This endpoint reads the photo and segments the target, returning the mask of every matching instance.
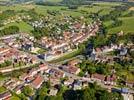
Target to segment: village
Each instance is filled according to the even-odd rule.
[[[134,92],[132,89],[134,85],[134,82],[126,82],[126,87],[128,88],[120,88],[116,87],[117,85],[118,76],[116,75],[114,69],[111,73],[111,75],[104,75],[96,73],[95,73],[91,75],[85,72],[85,76],[81,77],[80,78],[79,74],[81,70],[78,66],[81,61],[80,59],[68,61],[67,64],[63,64],[57,65],[46,62],[51,60],[56,59],[71,51],[75,50],[80,43],[82,43],[92,36],[95,36],[99,28],[100,23],[94,22],[93,24],[85,26],[85,24],[74,23],[74,27],[71,27],[76,31],[78,32],[70,31],[72,32],[66,31],[64,33],[62,38],[58,40],[46,37],[42,37],[42,39],[41,40],[37,40],[32,36],[27,35],[29,34],[23,33],[17,33],[19,34],[3,37],[1,38],[0,51],[0,73],[7,73],[28,68],[28,70],[17,78],[15,77],[9,77],[0,83],[1,87],[4,87],[4,91],[0,94],[0,100],[9,100],[12,96],[12,92],[17,94],[21,94],[25,88],[25,87],[29,87],[33,91],[31,95],[26,98],[30,98],[29,99],[33,97],[36,92],[36,91],[40,89],[44,83],[48,83],[49,82],[51,87],[48,88],[48,95],[53,96],[54,96],[59,92],[59,88],[58,87],[56,87],[61,85],[74,90],[79,90],[86,87],[90,83],[98,82],[96,83],[100,85],[100,86],[109,90],[110,92],[114,90],[118,91],[124,95],[130,95],[131,99]],[[100,48],[94,48],[92,52],[91,57],[88,58],[92,60],[93,60],[99,63],[99,62],[108,63],[114,62],[113,58],[117,58],[116,57],[104,55],[105,54],[112,51],[117,50],[119,51],[119,55],[122,56],[126,55],[127,53],[128,48],[132,48],[134,46],[131,44],[127,44],[127,46],[123,44],[118,45],[116,44],[112,44],[109,46],[104,46]],[[43,51],[40,55],[38,51],[43,49],[44,48],[49,51]],[[36,42],[39,45],[35,45]],[[118,34],[123,34],[122,32]]]

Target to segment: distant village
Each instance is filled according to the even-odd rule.
[[[78,90],[88,86],[88,83],[92,83],[96,82],[104,88],[109,89],[107,90],[112,91],[112,89],[119,91],[120,93],[127,94],[133,94],[134,92],[134,91],[130,89],[134,86],[134,82],[126,82],[126,86],[130,88],[115,88],[116,84],[117,84],[116,81],[119,77],[115,75],[115,70],[114,72],[113,70],[111,75],[104,75],[96,73],[91,75],[87,73],[85,73],[85,77],[81,77],[77,75],[79,74],[81,69],[76,66],[82,61],[80,60],[73,60],[69,61],[66,65],[62,64],[57,66],[53,64],[50,64],[46,62],[60,57],[64,54],[74,50],[80,43],[82,43],[92,36],[95,36],[99,28],[99,24],[95,22],[93,24],[85,26],[85,24],[83,24],[75,23],[71,28],[78,32],[69,31],[65,31],[62,38],[58,40],[46,37],[42,37],[41,40],[35,40],[33,36],[29,36],[29,35],[25,33],[21,33],[9,36],[1,37],[0,52],[0,72],[2,73],[6,73],[11,72],[16,70],[20,70],[25,68],[29,68],[29,70],[18,77],[20,78],[10,77],[0,83],[1,86],[7,88],[5,89],[7,90],[0,94],[0,99],[3,100],[9,99],[12,95],[11,91],[15,92],[16,94],[20,94],[22,91],[24,87],[29,86],[35,91],[39,89],[41,88],[42,84],[49,81],[51,86],[48,93],[50,96],[54,96],[58,93],[59,89],[55,87],[61,84],[68,87],[69,88],[74,90]],[[111,46],[104,46],[100,48],[94,48],[90,58],[88,58],[97,62],[106,62],[110,63],[114,62],[114,59],[120,59],[119,57],[105,56],[103,56],[103,52],[104,53],[110,52],[114,50],[118,50],[120,56],[125,55],[127,52],[128,48],[130,48],[134,45],[130,44],[125,45],[123,44],[118,45],[114,44],[109,45]],[[49,51],[47,51],[42,54],[40,54],[37,52],[43,48],[44,48]],[[122,31],[119,35],[123,35]],[[35,45],[36,42],[39,45]],[[33,96],[35,92],[32,94]],[[33,66],[36,65],[36,67]]]

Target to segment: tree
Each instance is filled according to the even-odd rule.
[[[0,31],[0,36],[8,35],[15,34],[18,32],[19,32],[19,27],[15,26],[10,26],[1,30]]]
[[[105,90],[98,92],[100,93],[97,100],[123,100],[123,98],[120,94],[116,93],[112,93],[111,91],[111,93]]]
[[[103,67],[99,66],[96,68],[96,72],[100,74],[106,74],[106,69]]]
[[[33,89],[29,86],[25,86],[22,91],[26,96],[32,96],[33,94]]]
[[[18,95],[21,100],[27,100],[27,97],[22,93]]]
[[[94,66],[90,66],[89,68],[88,66],[88,73],[91,75],[95,73],[96,72],[96,68]]]
[[[77,95],[76,91],[72,90],[68,90],[64,92],[63,95],[64,100],[77,100]]]
[[[96,100],[95,96],[95,92],[94,89],[86,88],[83,92],[83,99],[81,100]]]

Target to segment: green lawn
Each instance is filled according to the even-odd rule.
[[[1,86],[0,89],[0,93],[2,93],[6,91],[6,88],[5,88]]]

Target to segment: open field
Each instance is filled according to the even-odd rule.
[[[24,22],[14,22],[16,23],[11,23],[6,25],[5,27],[14,26],[18,26],[21,32],[26,32],[30,33],[31,30],[33,30],[33,27],[28,24]],[[4,28],[3,26],[2,28]]]
[[[85,14],[95,13],[99,12],[100,15],[105,15],[111,13],[109,12],[115,9],[112,7],[118,6],[123,4],[121,3],[114,3],[116,2],[111,3],[103,2],[104,3],[100,2],[98,3],[93,3],[93,5],[89,5],[81,6],[77,9],[72,10],[67,7],[63,6],[49,6],[33,5],[35,4],[31,5],[32,4],[28,5],[24,5],[26,4],[20,5],[18,4],[14,6],[0,6],[0,10],[4,11],[5,10],[13,10],[17,11],[24,10],[29,11],[27,10],[33,9],[39,14],[44,15],[48,15],[47,10],[54,11],[60,11],[58,12],[64,15],[69,15],[70,17],[70,15],[75,17],[82,16],[87,15]],[[114,28],[109,29],[108,32],[109,34],[118,32],[122,30],[125,32],[134,32],[134,28],[132,27],[134,22],[134,18],[132,17],[124,17],[120,18],[123,22],[122,26]],[[20,30],[26,32],[30,32],[32,29],[32,27],[24,22],[19,22],[21,23],[12,23],[7,25],[6,28],[7,26],[16,25],[14,26],[19,26]],[[109,21],[104,23],[107,27],[108,26],[113,22],[111,21]],[[54,17],[59,19],[62,16],[58,14],[55,16]],[[47,0],[50,1],[55,2],[59,2],[62,0]],[[89,22],[91,22],[92,21],[90,17],[85,20]],[[129,11],[127,11],[122,14],[123,15],[125,15],[129,13]],[[132,7],[131,9],[133,9]]]
[[[134,22],[134,17],[121,17],[123,18],[118,18],[123,21],[122,25],[118,27],[108,29],[108,33],[112,34],[110,33],[116,33],[121,31],[121,30],[125,32],[125,33],[129,33],[134,32],[134,26],[133,28]],[[111,24],[113,22],[111,21],[107,22],[105,22],[106,27],[107,26]]]
[[[118,6],[124,3],[118,2],[94,2],[96,3],[92,3],[95,4],[103,6],[110,6],[108,7],[112,6],[110,7],[114,6]]]
[[[128,10],[134,10],[134,7],[132,7]]]
[[[76,16],[78,15],[82,15],[81,11],[87,11],[88,13],[95,12],[99,12],[97,11],[102,10],[102,15],[103,13],[105,14],[110,13],[108,12],[114,9],[110,7],[114,6],[119,5],[121,4],[119,3],[118,5],[118,3],[115,5],[114,3],[113,5],[108,3],[109,4],[105,3],[104,2],[104,6],[103,3],[97,3],[99,4],[89,7],[91,6],[87,7],[89,6],[81,6],[76,10],[71,10],[64,6],[48,6],[34,5],[30,5],[32,4],[28,5],[22,4],[23,5],[18,4],[13,6],[0,6],[0,10],[4,11],[5,10],[16,10],[14,11],[26,10],[26,11],[30,9],[36,9],[34,10],[40,14],[46,15],[48,9],[49,10],[53,10],[60,11],[62,14],[62,12],[68,15],[72,15]],[[57,2],[54,0],[53,0],[53,1]]]
[[[46,0],[44,1],[55,2],[61,2],[63,0]]]

